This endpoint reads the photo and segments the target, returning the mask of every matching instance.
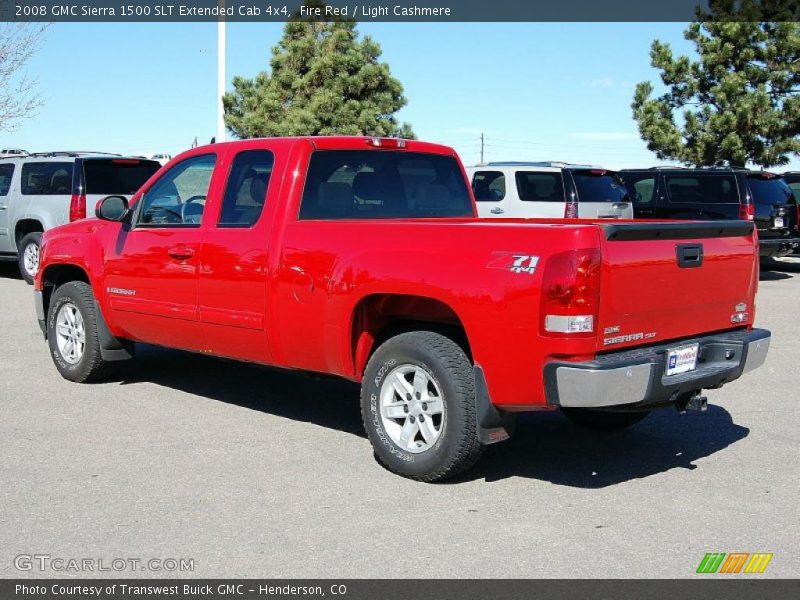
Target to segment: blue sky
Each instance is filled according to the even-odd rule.
[[[361,23],[358,29],[378,41],[394,75],[403,82],[408,103],[398,117],[412,124],[419,138],[454,145],[468,165],[479,160],[479,134],[486,134],[486,160],[562,160],[595,164],[616,168],[653,165],[656,161],[639,138],[629,107],[635,83],[658,76],[649,64],[649,47],[654,36],[671,43],[677,52],[691,52],[691,45],[682,39],[683,23],[525,23],[521,24],[401,23]],[[51,25],[39,52],[29,66],[29,74],[37,77],[46,104],[36,117],[24,122],[13,134],[0,134],[0,146],[38,151],[56,149],[85,149],[141,154],[160,152],[176,153],[188,147],[196,135],[203,144],[215,134],[217,29],[215,23],[105,24],[62,24]],[[251,76],[267,68],[271,49],[281,35],[282,25],[266,23],[230,23],[227,27],[227,75]]]

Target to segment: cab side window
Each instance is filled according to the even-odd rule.
[[[0,164],[0,196],[5,196],[9,194],[12,179],[14,171],[14,164]]]
[[[234,159],[230,172],[227,183],[219,220],[218,227],[249,227],[255,224],[263,212],[268,186],[274,163],[274,156],[272,152],[267,150],[241,151]]]
[[[216,161],[216,154],[207,154],[186,159],[170,169],[145,193],[140,202],[141,206],[138,214],[137,225],[147,227],[179,226],[198,227],[201,222],[210,183]]]

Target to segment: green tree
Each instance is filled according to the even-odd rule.
[[[286,24],[282,38],[272,51],[271,72],[261,72],[253,79],[238,77],[233,78],[233,91],[223,97],[226,126],[239,138],[303,135],[331,135],[340,134],[413,137],[413,131],[407,123],[399,124],[394,114],[406,104],[401,83],[392,76],[388,65],[378,60],[381,54],[380,46],[366,35],[360,41],[355,21],[348,19],[333,20],[301,18],[296,14]],[[322,7],[324,16],[324,3],[310,0],[304,4]]]
[[[637,84],[632,107],[641,137],[660,159],[670,159],[697,166],[743,166],[748,162],[767,167],[786,164],[792,154],[800,153],[800,28],[798,22],[744,21],[740,19],[766,16],[757,10],[762,3],[746,0],[739,2],[711,0],[711,13],[698,14],[702,20],[690,24],[683,34],[685,38],[694,43],[698,58],[693,60],[686,56],[674,57],[669,45],[658,40],[653,41],[650,54],[652,66],[660,70],[660,78],[667,90],[663,95],[652,98],[654,87],[649,81]]]

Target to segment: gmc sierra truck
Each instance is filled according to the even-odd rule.
[[[517,412],[561,410],[577,424],[598,429],[622,428],[638,422],[654,409],[676,404],[680,409],[704,408],[703,389],[721,387],[765,362],[771,334],[753,327],[758,276],[758,242],[752,221],[675,222],[479,219],[463,167],[452,148],[417,141],[364,137],[306,137],[241,141],[195,148],[173,159],[130,199],[112,195],[97,202],[95,217],[58,227],[44,233],[40,268],[35,281],[35,308],[57,370],[68,380],[84,382],[103,378],[115,361],[132,357],[136,341],[274,366],[331,374],[360,382],[363,423],[378,460],[392,472],[430,482],[452,476],[474,464],[485,445],[508,438]]]

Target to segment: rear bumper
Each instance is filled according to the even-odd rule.
[[[638,407],[653,407],[670,403],[685,395],[694,393],[701,389],[717,388],[762,365],[766,358],[770,342],[771,332],[761,329],[737,331],[701,337],[603,355],[591,361],[577,363],[563,362],[549,362],[545,368],[545,384],[548,403],[555,406],[593,408],[622,407],[634,409]],[[693,343],[699,343],[697,368],[693,371],[666,377],[667,350]]]
[[[786,238],[782,239],[759,239],[759,253],[761,258],[779,258],[791,254],[800,250],[800,238]]]

